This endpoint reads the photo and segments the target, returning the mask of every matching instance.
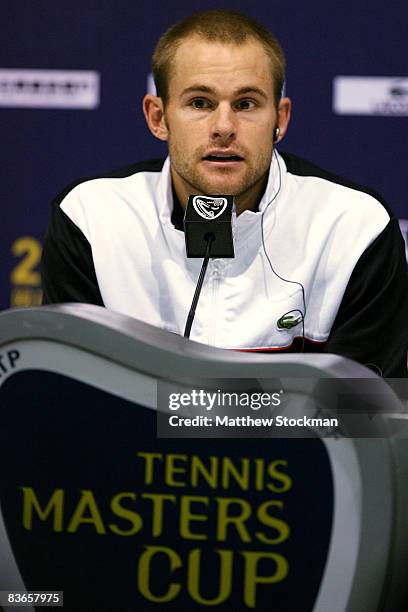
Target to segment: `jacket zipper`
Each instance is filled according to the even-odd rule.
[[[217,329],[218,304],[218,298],[220,279],[220,264],[219,260],[213,260],[212,280],[211,296],[210,319],[209,326],[208,341],[210,345],[215,345]]]

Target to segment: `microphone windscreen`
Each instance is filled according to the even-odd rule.
[[[233,196],[229,195],[216,195],[212,196],[196,195],[190,195],[185,212],[184,220],[186,251],[188,258],[201,258],[205,256],[207,247],[207,236],[213,233],[214,239],[211,248],[210,258],[234,258],[234,249],[232,227],[232,217],[234,202]]]

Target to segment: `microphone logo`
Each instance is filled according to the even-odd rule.
[[[212,197],[205,196],[199,195],[201,196],[193,196],[193,206],[196,211],[203,219],[208,220],[214,220],[223,214],[226,208],[228,202],[227,198],[221,197],[216,198]]]

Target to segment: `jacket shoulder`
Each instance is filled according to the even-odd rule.
[[[370,196],[378,202],[386,211],[390,218],[394,216],[393,212],[390,207],[381,195],[375,190],[367,186],[362,185],[328,171],[313,163],[301,157],[285,152],[279,152],[284,161],[288,172],[291,174],[303,177],[313,177],[320,178],[324,180]]]
[[[159,173],[162,170],[165,160],[161,158],[156,158],[154,159],[138,162],[127,165],[114,170],[105,172],[100,174],[79,179],[71,183],[60,192],[53,200],[52,204],[55,206],[59,206],[66,196],[72,192],[77,187],[81,185],[98,179],[121,178],[125,178],[143,172],[155,172]]]

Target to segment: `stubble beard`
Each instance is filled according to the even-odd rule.
[[[172,168],[182,180],[185,186],[191,190],[190,194],[218,195],[225,194],[232,195],[238,198],[243,196],[258,184],[263,185],[270,166],[272,154],[272,149],[259,154],[257,157],[249,166],[247,161],[245,171],[238,174],[236,170],[228,168],[215,168],[213,176],[209,176],[204,170],[200,171],[199,166],[204,152],[196,151],[193,156],[196,161],[192,163],[190,157],[188,158],[177,150],[169,140],[168,144],[170,160]]]

